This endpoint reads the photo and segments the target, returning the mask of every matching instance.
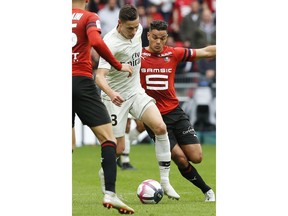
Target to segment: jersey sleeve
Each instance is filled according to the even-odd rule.
[[[196,53],[195,49],[186,48],[180,47],[175,47],[174,49],[174,53],[178,61],[179,62],[194,61],[196,57]]]
[[[87,33],[89,41],[91,45],[97,51],[99,55],[115,68],[118,70],[121,70],[122,66],[120,62],[114,57],[112,53],[108,47],[105,43],[101,36],[101,27],[99,18],[96,13],[91,13],[91,15],[88,20],[86,28]]]
[[[109,70],[111,69],[111,65],[107,60],[102,57],[100,57],[99,60],[98,64],[98,68],[104,68]],[[118,50],[113,49],[116,47],[114,46],[112,46],[111,41],[109,38],[106,37],[109,35],[105,35],[103,39],[103,40],[107,45],[109,49],[112,53],[115,57],[115,55],[117,51]]]

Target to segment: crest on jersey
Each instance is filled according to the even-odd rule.
[[[166,56],[164,59],[165,62],[169,62],[170,61],[169,57]]]

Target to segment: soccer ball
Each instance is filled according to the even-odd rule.
[[[147,179],[142,182],[141,183],[138,187],[137,191],[137,195],[140,200],[143,204],[156,204],[161,201],[162,197],[163,199],[164,192],[159,182],[155,180],[151,179]]]

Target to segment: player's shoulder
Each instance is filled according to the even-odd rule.
[[[164,46],[163,51],[174,51],[175,47],[169,46],[165,45],[167,46]]]
[[[180,47],[176,46],[178,47],[170,47],[170,49],[169,49],[174,55],[178,55],[178,54],[182,55],[183,53],[187,53],[188,55],[187,51],[188,53],[188,49],[184,47]]]
[[[80,9],[76,8],[78,9],[72,9],[72,14],[81,14],[81,17],[85,17],[86,18],[99,20],[100,18],[95,12],[91,12],[86,10]]]
[[[164,47],[161,53],[163,55],[170,55],[170,56],[175,54],[176,52],[177,54],[177,47],[167,46],[168,45],[164,46]]]
[[[100,20],[100,18],[98,14],[94,12],[86,11],[86,15],[91,18],[98,20]]]
[[[103,38],[104,41],[109,41],[110,44],[110,42],[112,43],[118,40],[117,34],[118,34],[116,27],[114,28],[108,32],[107,32]]]

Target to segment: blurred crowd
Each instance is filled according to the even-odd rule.
[[[165,20],[169,25],[169,35],[167,45],[172,46],[177,46],[191,48],[201,48],[210,45],[216,44],[216,0],[90,0],[87,5],[87,9],[97,13],[101,19],[102,36],[103,36],[114,27],[117,26],[119,10],[125,4],[132,4],[137,6],[140,18],[140,22],[143,27],[142,42],[143,47],[148,45],[147,37],[146,36],[151,20]],[[200,73],[200,78],[191,81],[201,83],[205,82],[209,86],[216,83],[216,59],[203,59],[195,62],[184,62],[178,65],[176,75],[185,77],[186,74],[191,73]],[[94,53],[95,61],[97,58],[97,53]]]

